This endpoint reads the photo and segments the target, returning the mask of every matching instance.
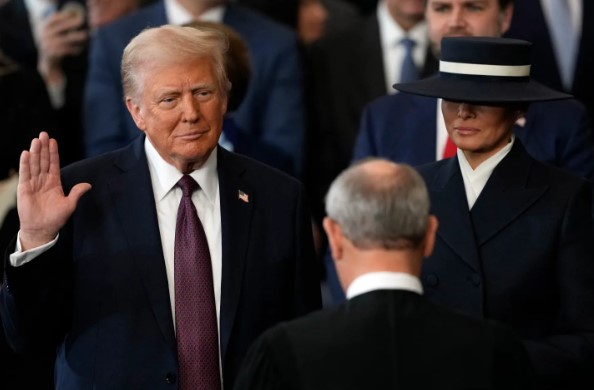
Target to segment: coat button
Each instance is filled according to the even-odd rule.
[[[426,276],[425,280],[427,285],[433,287],[437,286],[439,282],[439,279],[437,275],[433,274],[430,274]]]
[[[173,373],[167,373],[165,377],[165,382],[168,384],[175,384],[176,382],[176,375]]]

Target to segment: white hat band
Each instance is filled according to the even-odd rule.
[[[440,61],[440,72],[456,74],[507,77],[529,77],[531,65],[519,65],[515,66],[503,65],[474,64],[468,63],[460,63]]]

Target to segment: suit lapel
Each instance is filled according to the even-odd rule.
[[[129,148],[126,153],[122,154],[115,164],[121,174],[115,174],[109,185],[110,195],[116,212],[119,216],[123,231],[130,248],[134,248],[134,255],[132,260],[136,262],[136,267],[152,307],[157,322],[167,342],[175,353],[175,338],[165,263],[159,230],[156,209],[148,165],[144,151],[144,137],[139,137]]]
[[[466,195],[457,156],[443,162],[439,170],[434,176],[433,182],[428,184],[433,213],[439,217],[439,226],[437,234],[461,259],[478,272],[480,268],[478,252],[473,229],[471,222]]]
[[[545,193],[548,186],[526,189],[526,183],[530,173],[533,160],[529,156],[517,138],[509,154],[501,161],[492,174],[472,209],[471,214],[474,225],[478,246],[482,245],[521,215]]]
[[[234,160],[235,156],[219,147],[218,152],[218,163],[219,187],[221,211],[222,237],[222,270],[221,293],[220,322],[220,334],[222,357],[224,362],[227,347],[233,326],[235,316],[240,298],[250,234],[250,228],[253,210],[258,201],[256,193],[242,177],[245,168],[241,168]]]

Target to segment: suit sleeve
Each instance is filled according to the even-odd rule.
[[[0,313],[8,343],[15,352],[24,354],[53,351],[58,343],[64,336],[70,316],[68,315],[71,300],[68,293],[71,282],[70,273],[61,245],[57,244],[34,260],[19,267],[11,267],[9,260],[10,249],[6,253],[4,261],[5,269],[3,283],[0,292]],[[15,240],[8,247],[14,248]],[[61,238],[62,245],[65,238]]]

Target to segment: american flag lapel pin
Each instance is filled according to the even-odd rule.
[[[247,194],[241,190],[238,190],[238,199],[246,203],[249,203],[249,198],[248,194]]]

